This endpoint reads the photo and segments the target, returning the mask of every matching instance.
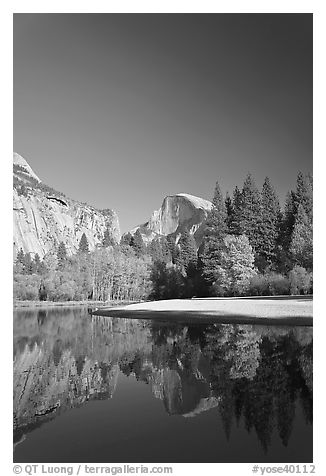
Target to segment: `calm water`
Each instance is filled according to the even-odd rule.
[[[14,462],[288,462],[312,462],[312,328],[217,324],[191,325],[90,316],[85,309],[67,309],[19,311],[14,314]]]

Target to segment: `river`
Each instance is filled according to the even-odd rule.
[[[96,462],[100,463],[127,462],[255,462],[312,462],[312,327],[246,325],[238,324],[181,324],[148,319],[144,320],[90,316],[85,308],[53,308],[32,310],[15,310],[14,316],[14,462]]]

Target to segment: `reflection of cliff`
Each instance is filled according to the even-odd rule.
[[[17,429],[40,423],[54,417],[61,412],[71,408],[77,407],[91,399],[111,398],[114,392],[119,371],[118,357],[126,353],[131,355],[140,348],[145,352],[151,349],[147,343],[148,337],[145,330],[135,321],[118,320],[114,322],[109,319],[82,317],[77,310],[69,310],[59,314],[55,311],[39,311],[38,315],[27,312],[19,313],[14,322],[14,428]],[[17,432],[18,438],[21,432]]]
[[[242,421],[248,432],[254,430],[264,449],[268,449],[274,429],[278,434],[284,446],[290,439],[296,407],[300,404],[307,423],[312,423],[312,329],[242,325],[211,325],[201,326],[165,325],[148,321],[92,317],[80,308],[56,311],[18,312],[14,321],[14,420],[17,440],[25,432],[67,410],[81,405],[92,399],[112,398],[120,371],[150,385],[154,397],[161,399],[168,414],[196,417],[203,412],[212,410],[212,418],[219,418],[228,438],[234,426]]]

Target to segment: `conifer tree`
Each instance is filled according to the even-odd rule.
[[[25,255],[23,250],[21,247],[17,254],[16,259],[16,263],[18,263],[22,265],[24,265],[24,259]]]
[[[79,245],[78,251],[81,253],[89,253],[89,246],[87,238],[85,234],[86,233],[83,233],[80,240]]]
[[[299,205],[302,205],[308,219],[308,220],[312,222],[313,216],[313,197],[312,176],[310,175],[304,176],[302,172],[299,172],[297,178],[295,196],[294,198],[295,210],[297,212]]]
[[[231,221],[234,211],[233,212],[233,207],[232,200],[228,192],[226,194],[225,203],[226,215],[227,213],[226,221],[227,229],[229,233]]]
[[[139,228],[138,228],[135,233],[132,237],[130,242],[132,247],[134,250],[137,257],[138,257],[142,256],[145,252],[145,245],[140,231]]]
[[[63,265],[67,258],[67,251],[64,242],[60,242],[58,248],[57,253],[58,265],[61,266]]]
[[[107,226],[104,232],[102,243],[102,246],[106,248],[110,246],[114,246],[115,244],[115,242],[111,234],[111,232],[109,228]]]
[[[208,215],[205,225],[205,236],[225,237],[224,236],[227,230],[226,222],[227,214],[225,204],[221,190],[218,182],[216,182],[212,203],[213,205],[211,210]]]
[[[169,251],[169,254],[173,264],[175,264],[177,258],[179,253],[179,249],[177,245],[176,244],[174,236],[171,234],[166,237],[166,240]]]
[[[167,237],[163,236],[161,236],[160,239],[160,244],[161,248],[162,258],[165,263],[167,263],[171,262],[172,258],[172,257]]]
[[[293,191],[287,193],[287,195],[285,200],[284,211],[281,222],[280,230],[280,234],[279,241],[284,253],[287,254],[289,251],[291,240],[292,235],[294,227],[296,212],[295,199],[295,195]]]
[[[120,241],[120,245],[124,245],[131,246],[132,238],[132,236],[130,232],[128,232],[122,236]]]
[[[285,262],[287,271],[297,264],[305,262],[309,269],[312,265],[312,234],[313,212],[313,196],[312,177],[309,173],[306,177],[300,171],[297,177],[296,190],[288,193],[286,198],[283,217],[280,228],[279,247],[281,251],[279,254],[278,260],[281,264]],[[300,238],[298,230],[303,233],[308,241],[306,250],[308,254],[306,261],[302,253],[297,250],[303,249],[303,242]],[[296,225],[296,235],[293,234]]]
[[[308,217],[303,205],[299,204],[297,212],[293,231],[292,236],[290,248],[290,252],[292,256],[294,261],[296,265],[302,266],[307,269],[312,269],[313,265],[313,231],[312,224]]]
[[[32,259],[30,253],[26,253],[24,257],[23,272],[25,274],[31,275],[34,271],[34,268]]]
[[[259,191],[257,188],[253,178],[251,174],[248,174],[243,185],[241,197],[241,205],[240,209],[241,213],[241,221],[240,223],[241,233],[246,235],[256,254],[259,254],[262,247],[262,243],[264,239],[261,227],[261,221],[262,217],[261,208],[261,199]]]
[[[33,266],[35,273],[39,273],[40,272],[42,267],[41,265],[41,261],[38,253],[36,253],[33,260]]]
[[[215,273],[215,269],[220,259],[220,253],[223,246],[223,240],[226,234],[227,230],[226,220],[227,216],[225,204],[218,181],[216,183],[213,200],[212,201],[213,205],[211,210],[208,214],[205,224],[205,228],[203,242],[203,246],[200,259],[201,259],[201,267],[204,279],[210,286],[214,281]]]
[[[271,264],[275,258],[279,233],[280,221],[280,206],[278,198],[274,189],[268,177],[266,177],[262,188],[261,199],[262,212],[261,221],[261,228],[263,239],[260,246],[260,256],[266,264]]]
[[[181,235],[178,243],[180,248],[179,262],[180,268],[184,270],[187,273],[190,268],[194,269],[197,264],[197,250],[196,243],[194,238],[186,228]]]
[[[242,196],[241,192],[237,186],[236,186],[233,192],[232,205],[229,209],[228,216],[228,234],[240,235],[242,232],[241,224],[242,202]]]
[[[152,258],[153,262],[156,262],[167,263],[171,262],[171,255],[168,242],[166,238],[163,235],[162,237],[158,237],[152,240],[148,247],[149,253]]]
[[[163,262],[163,258],[162,253],[161,246],[158,238],[155,238],[150,242],[149,247],[149,253],[154,263],[155,262]]]

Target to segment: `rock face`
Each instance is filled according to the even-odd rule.
[[[111,236],[117,243],[120,239],[120,232],[118,218],[115,212],[109,209],[103,210],[98,210],[90,206],[68,198],[63,194],[42,183],[23,157],[18,154],[14,153],[13,203],[14,219],[14,234],[13,238],[14,254],[22,248],[25,253],[38,254],[42,259],[46,253],[56,249],[60,241],[65,243],[68,254],[72,254],[77,251],[81,235],[85,233],[91,251],[102,242],[105,231],[108,229]]]
[[[131,234],[134,234],[138,228],[142,235],[144,242],[149,242],[159,236],[174,235],[177,241],[183,231],[187,229],[193,234],[199,246],[203,235],[203,224],[207,217],[208,212],[211,210],[212,204],[210,201],[191,195],[183,193],[165,197],[160,209],[153,212],[148,222],[138,226],[131,230]]]

